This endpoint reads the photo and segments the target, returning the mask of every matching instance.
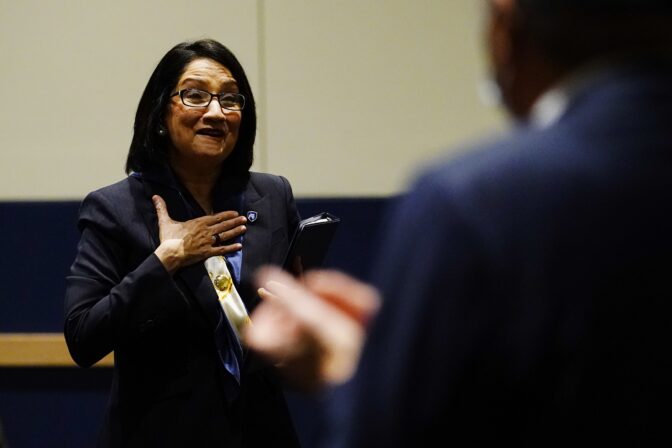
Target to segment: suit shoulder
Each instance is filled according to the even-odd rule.
[[[87,194],[80,205],[79,216],[79,229],[93,222],[99,223],[110,223],[118,221],[121,217],[126,215],[133,209],[134,195],[131,186],[131,182],[140,182],[132,177],[128,177],[115,183],[102,187]]]
[[[283,192],[288,191],[291,193],[291,186],[288,180],[284,176],[267,173],[251,172],[250,175],[250,183],[260,192],[279,191]]]
[[[87,194],[85,200],[93,198],[107,198],[112,199],[128,197],[132,196],[131,187],[131,182],[139,182],[130,176],[126,178],[114,183],[95,190]]]
[[[522,188],[527,189],[547,183],[550,179],[557,180],[558,173],[568,171],[562,167],[578,163],[568,149],[573,147],[565,141],[572,138],[552,130],[519,130],[499,138],[464,147],[456,151],[447,152],[423,165],[415,174],[415,184],[433,183],[435,187],[457,191],[471,191],[487,189],[503,192],[512,189],[516,190]]]
[[[268,173],[254,172],[250,172],[250,181],[255,184],[260,185],[276,185],[283,184],[288,181],[284,176]]]

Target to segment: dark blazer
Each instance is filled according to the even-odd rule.
[[[202,262],[180,270],[173,276],[169,275],[153,252],[159,243],[157,218],[151,199],[153,193],[163,196],[172,220],[185,221],[203,213],[185,189],[175,181],[170,170],[160,170],[133,175],[115,184],[90,193],[81,204],[79,220],[81,235],[77,255],[67,279],[65,336],[72,357],[81,366],[90,366],[112,351],[115,356],[113,383],[105,421],[99,443],[100,447],[163,447],[210,446],[235,447],[299,446],[274,370],[247,352],[238,397],[229,403],[225,393],[233,378],[223,368],[216,351],[215,330],[222,322],[217,297]],[[259,299],[254,292],[251,276],[256,268],[265,263],[281,264],[299,217],[289,183],[282,177],[253,172],[244,190],[244,203],[238,212],[257,211],[258,219],[248,223],[243,243],[242,279],[237,288],[248,309],[252,309]],[[214,211],[230,210],[231,191],[222,183],[215,191]]]
[[[576,96],[559,122],[545,129],[525,128],[452,160],[439,160],[423,171],[393,215],[376,276],[385,301],[371,333],[354,380],[342,391],[338,409],[346,426],[334,430],[345,435],[345,447],[474,446],[669,446],[672,433],[669,429],[672,380],[671,318],[672,290],[672,72],[643,66],[611,72]]]

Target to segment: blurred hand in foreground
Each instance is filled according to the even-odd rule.
[[[316,391],[326,386],[340,384],[348,380],[355,371],[366,335],[367,325],[378,309],[380,300],[375,289],[343,273],[331,270],[308,271],[299,281],[277,268],[267,267],[257,271],[257,283],[262,301],[251,315],[252,325],[247,326],[244,335],[245,344],[278,365],[291,383],[296,387],[306,391]]]

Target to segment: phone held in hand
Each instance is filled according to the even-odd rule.
[[[295,276],[299,276],[308,270],[321,267],[334,235],[340,222],[339,218],[327,212],[322,212],[308,218],[301,220],[293,236],[283,264],[283,268]]]

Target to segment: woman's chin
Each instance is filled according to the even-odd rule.
[[[206,159],[220,161],[224,161],[231,153],[233,149],[219,145],[202,145],[194,149],[193,155],[200,159]]]

